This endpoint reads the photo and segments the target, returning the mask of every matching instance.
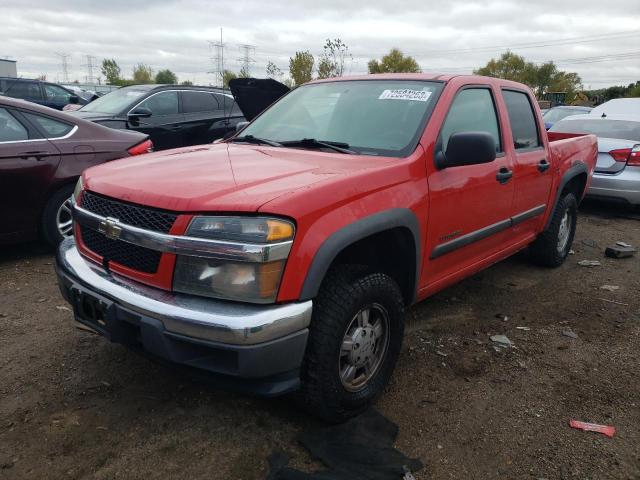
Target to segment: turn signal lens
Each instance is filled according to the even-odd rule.
[[[151,140],[148,139],[132,147],[127,152],[132,156],[153,152],[153,144]]]
[[[293,237],[293,226],[291,223],[279,220],[271,219],[266,220],[268,232],[266,239],[269,242],[271,242],[283,240],[287,240]]]
[[[627,162],[628,159],[632,151],[631,149],[627,148],[623,149],[618,149],[609,151],[609,154],[615,161],[620,162]]]

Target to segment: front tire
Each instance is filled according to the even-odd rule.
[[[563,264],[570,251],[576,231],[577,215],[577,210],[578,206],[576,198],[571,192],[561,197],[553,213],[548,227],[535,241],[530,248],[531,257],[534,262],[540,265],[550,267],[557,267]]]
[[[314,312],[301,376],[302,384],[298,397],[304,407],[311,413],[331,423],[343,421],[361,412],[379,396],[390,379],[400,352],[404,330],[404,303],[399,287],[389,276],[381,273],[370,273],[354,267],[341,267],[328,274],[314,303]]]
[[[42,221],[42,233],[45,240],[53,247],[57,247],[62,240],[73,235],[71,213],[71,198],[74,189],[74,185],[67,185],[54,193],[48,201],[43,212]]]

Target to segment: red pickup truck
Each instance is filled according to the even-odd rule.
[[[405,310],[412,304],[527,247],[534,262],[551,268],[561,265],[569,253],[576,226],[577,207],[591,179],[597,157],[596,137],[589,135],[550,142],[534,97],[528,87],[514,82],[476,76],[393,74],[321,80],[296,88],[276,102],[232,138],[220,143],[147,154],[134,162],[121,160],[88,169],[78,183],[73,199],[75,237],[61,243],[56,262],[61,291],[74,308],[75,318],[109,338],[160,359],[207,372],[222,384],[267,395],[292,392],[310,411],[328,420],[341,420],[362,410],[381,392],[391,375],[401,349]]]

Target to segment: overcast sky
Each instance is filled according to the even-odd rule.
[[[203,84],[215,83],[209,41],[219,41],[222,28],[226,69],[239,71],[241,52],[239,44],[253,44],[251,70],[252,76],[264,76],[267,61],[272,60],[286,73],[290,56],[297,50],[310,50],[317,58],[326,38],[341,38],[348,46],[353,58],[346,63],[349,74],[365,73],[368,59],[380,57],[394,46],[416,58],[423,70],[468,73],[509,48],[535,62],[553,60],[563,69],[578,72],[586,89],[640,81],[640,0],[505,0],[482,2],[463,0],[410,0],[405,2],[374,0],[238,0],[234,1],[172,0],[0,0],[1,35],[0,56],[18,60],[18,76],[31,77],[46,73],[48,80],[63,81],[59,53],[69,53],[69,78],[84,81],[87,74],[87,55],[95,56],[97,65],[105,58],[116,58],[125,76],[130,76],[134,63],[147,63],[156,71],[169,67],[181,79]],[[97,67],[93,74],[101,75]]]

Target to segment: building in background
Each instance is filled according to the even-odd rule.
[[[5,59],[0,59],[0,77],[17,77],[17,61],[13,60]]]

